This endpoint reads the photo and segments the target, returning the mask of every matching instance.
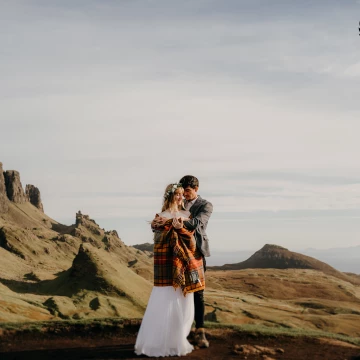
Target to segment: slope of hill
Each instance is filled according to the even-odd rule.
[[[76,217],[76,224],[69,226],[61,225],[46,215],[29,203],[18,204],[9,202],[7,213],[0,214],[0,249],[3,253],[5,258],[15,259],[15,263],[21,262],[22,266],[34,267],[34,271],[38,272],[41,280],[49,277],[49,273],[54,273],[68,269],[81,244],[88,243],[97,248],[101,248],[110,253],[115,253],[121,261],[127,264],[137,274],[150,279],[149,271],[152,267],[152,260],[144,253],[124,244],[115,231],[106,231],[102,229],[88,216],[77,212]],[[14,278],[19,266],[9,267],[0,262],[0,277],[7,277]]]
[[[143,309],[146,307],[148,295],[151,290],[151,284],[143,278],[139,276],[128,267],[126,263],[119,261],[119,257],[113,253],[109,253],[103,249],[94,247],[89,244],[81,244],[78,253],[74,259],[71,267],[66,271],[62,273],[54,280],[47,280],[38,284],[38,292],[55,294],[61,296],[66,296],[71,297],[85,291],[95,292],[110,296],[117,296],[122,298]]]
[[[206,320],[217,323],[262,325],[270,328],[277,327],[284,329],[298,329],[321,330],[334,333],[360,337],[359,321],[360,317],[360,286],[323,273],[317,270],[301,269],[246,269],[242,270],[207,270],[206,311]]]

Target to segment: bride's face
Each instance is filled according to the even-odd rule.
[[[182,201],[182,192],[178,191],[176,193],[175,191],[174,198],[174,203],[177,205],[181,205]]]

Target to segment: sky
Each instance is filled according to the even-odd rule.
[[[75,214],[79,209],[107,230],[116,229],[124,242],[129,245],[153,241],[148,222],[161,209],[163,192],[167,184],[177,182],[183,175],[192,174],[200,179],[199,195],[213,203],[214,211],[207,228],[212,250],[257,250],[267,243],[280,245],[292,250],[355,246],[360,244],[360,141],[360,38],[359,34],[360,0],[327,1],[263,0],[117,0],[25,0],[0,1],[0,159],[5,170],[19,170],[22,184],[33,184],[40,189],[45,212],[57,221],[67,224],[75,223]]]

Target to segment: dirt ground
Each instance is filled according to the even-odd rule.
[[[360,360],[360,348],[346,343],[327,339],[320,339],[301,337],[291,337],[281,336],[271,337],[252,334],[245,334],[230,330],[207,330],[207,335],[211,346],[207,349],[196,349],[185,358],[192,359],[243,359],[252,360],[257,359],[268,360],[272,359],[283,360]],[[75,332],[72,336],[49,336],[45,335],[36,337],[32,334],[20,334],[13,338],[4,336],[0,338],[0,360],[7,360],[34,359],[38,360],[49,359],[98,359],[133,359],[148,358],[144,356],[136,356],[133,351],[136,336],[136,332],[131,332],[113,335],[109,334],[93,334],[77,336]],[[236,354],[233,352],[235,345],[258,345],[275,349],[282,349],[283,353],[267,357],[261,354],[253,355]],[[173,357],[166,357],[165,359],[173,359]]]

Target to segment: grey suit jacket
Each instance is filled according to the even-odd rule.
[[[190,212],[193,218],[183,223],[189,230],[195,230],[194,236],[196,241],[197,246],[201,253],[206,257],[210,256],[209,241],[206,232],[208,221],[212,213],[213,209],[213,205],[206,200],[198,196],[198,197],[194,204],[190,207]]]

